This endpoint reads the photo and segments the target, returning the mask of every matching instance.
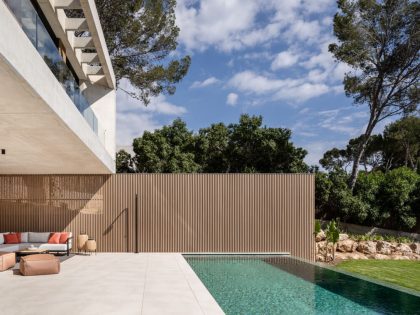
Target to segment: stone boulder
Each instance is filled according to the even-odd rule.
[[[325,255],[317,254],[316,257],[316,261],[319,262],[325,262]]]
[[[342,233],[340,233],[339,236],[339,241],[344,241],[349,239],[349,238],[348,234]]]
[[[406,256],[391,254],[393,255],[388,256],[393,260],[410,260],[410,257]]]
[[[320,242],[325,240],[326,238],[325,232],[321,230],[317,235],[316,233],[315,240],[316,242]]]
[[[376,243],[372,241],[361,241],[358,246],[357,248],[357,252],[358,251],[365,254],[375,254],[376,252]]]
[[[412,252],[418,255],[420,255],[420,243],[412,243],[411,245],[410,243],[410,247],[412,251]]]
[[[360,260],[367,260],[368,258],[367,256],[362,253],[356,252],[352,252],[354,253],[349,253],[347,254],[349,259]]]
[[[325,255],[326,251],[326,241],[321,241],[316,243],[316,253],[318,254]]]
[[[389,255],[393,252],[392,251],[391,243],[384,241],[378,241],[376,245],[376,249],[379,254],[388,255]]]
[[[369,255],[369,258],[377,260],[385,260],[390,259],[390,256],[389,255],[379,254],[381,253],[377,253],[375,254]]]
[[[395,250],[395,251],[404,255],[407,255],[412,254],[412,251],[409,245],[403,243],[399,243]]]
[[[339,241],[337,244],[337,251],[342,252],[353,252],[355,251],[357,247],[357,243],[354,241],[350,239],[345,239],[347,240]]]

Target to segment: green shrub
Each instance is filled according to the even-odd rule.
[[[402,167],[390,171],[386,173],[379,190],[378,201],[382,214],[382,216],[385,220],[384,225],[387,227],[400,230],[412,229],[416,224],[416,215],[412,207],[412,201],[410,198],[417,187],[420,176],[410,168]]]
[[[328,212],[328,201],[330,197],[330,191],[332,186],[332,182],[329,178],[328,174],[319,172],[315,174],[315,204],[317,215],[318,217],[322,217],[324,215]]]
[[[383,220],[378,202],[379,196],[379,190],[384,180],[384,174],[380,171],[379,171],[369,173],[365,172],[360,173],[355,186],[354,190],[354,194],[358,199],[362,201],[365,206],[364,213],[359,219],[362,219],[359,223],[367,225],[371,225],[380,226]]]

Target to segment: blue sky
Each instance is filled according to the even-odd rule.
[[[288,128],[292,130],[294,144],[308,150],[307,163],[316,164],[325,151],[335,146],[344,146],[348,139],[361,134],[367,121],[367,107],[355,107],[350,99],[344,95],[342,81],[345,72],[351,70],[344,65],[335,63],[327,47],[335,40],[332,31],[332,19],[336,9],[336,0],[178,0],[176,12],[178,25],[181,29],[178,50],[174,55],[191,54],[192,65],[188,74],[178,86],[174,96],[160,96],[154,99],[147,108],[122,92],[117,92],[117,146],[122,147],[131,145],[133,138],[139,136],[146,130],[153,130],[171,122],[179,116],[186,121],[189,128],[195,131],[217,122],[229,123],[238,121],[240,114],[262,115],[267,126]],[[376,128],[380,132],[387,121]]]

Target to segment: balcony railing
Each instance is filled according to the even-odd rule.
[[[56,42],[48,31],[30,0],[4,0],[16,18],[23,30],[52,72],[60,83],[79,111],[83,116],[95,133],[98,134],[98,123],[97,118],[88,103],[81,90],[73,73],[64,61],[57,46]]]

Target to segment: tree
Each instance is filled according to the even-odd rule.
[[[384,224],[387,228],[402,230],[411,230],[416,224],[416,211],[418,210],[412,208],[413,202],[412,197],[417,188],[418,183],[420,179],[420,175],[406,167],[402,167],[390,171],[384,175],[385,177],[379,191],[380,197],[378,201],[385,221]]]
[[[346,171],[348,166],[352,163],[353,159],[353,157],[347,150],[337,149],[339,148],[334,148],[330,150],[329,150],[324,153],[323,158],[319,160],[319,162],[323,168],[324,168],[328,171],[333,171],[339,169]]]
[[[357,154],[358,147],[363,140],[364,136],[357,137],[359,138],[350,139],[345,149],[334,148],[325,152],[322,159],[319,162],[326,170],[331,171],[339,169],[347,172],[349,166],[353,164]],[[364,153],[360,161],[366,172],[369,168],[376,169],[381,165],[382,159],[382,135],[372,135],[367,142]]]
[[[151,132],[146,131],[142,136],[133,140],[133,149],[136,155],[134,159],[138,172],[153,173],[179,173],[183,172],[188,173],[199,171],[199,165],[195,162],[194,147],[194,138],[193,133],[188,130],[185,123],[180,119],[175,119],[171,125],[165,126],[161,129]]]
[[[95,0],[106,42],[112,62],[117,83],[126,78],[137,91],[124,90],[131,96],[140,99],[147,105],[151,97],[163,93],[173,94],[176,90],[175,86],[187,73],[191,60],[188,55],[177,60],[173,57],[168,61],[171,52],[176,49],[179,30],[175,23],[175,14],[174,9],[176,5],[176,0],[129,0],[125,1],[105,0]]]
[[[119,173],[134,173],[133,162],[132,158],[130,154],[124,150],[121,150],[117,152],[116,157],[116,172]]]
[[[143,136],[133,140],[133,146],[135,154],[134,161],[139,172],[177,172],[242,173],[257,172],[262,173],[305,172],[309,169],[303,160],[306,154],[305,150],[295,147],[290,140],[291,132],[287,129],[262,127],[262,117],[242,115],[239,123],[226,126],[222,123],[214,124],[207,128],[200,129],[199,133],[195,134],[187,129],[186,123],[179,119],[175,120],[172,125],[166,126],[153,132],[145,132]]]
[[[380,189],[383,185],[385,176],[381,171],[375,171],[371,172],[361,172],[356,183],[354,190],[354,196],[361,200],[365,206],[366,211],[366,215],[363,220],[355,223],[360,223],[365,225],[374,226],[381,226],[384,222],[384,218],[383,213],[380,206],[380,200],[382,196],[380,194]]]
[[[386,127],[384,133],[384,147],[383,149],[385,157],[390,167],[394,168],[402,166],[410,167],[411,169],[416,170],[420,165],[420,117],[406,117],[391,124]]]
[[[367,143],[377,123],[391,116],[410,113],[417,109],[420,96],[419,89],[420,57],[420,30],[419,25],[420,3],[416,1],[404,0],[337,0],[339,11],[334,18],[334,33],[338,39],[338,43],[330,44],[329,49],[337,60],[348,64],[353,70],[347,73],[344,78],[344,88],[347,96],[352,96],[356,104],[365,104],[369,105],[370,117],[363,138],[358,147],[349,181],[350,189],[354,188],[358,175],[360,162],[364,154]]]
[[[262,127],[262,116],[257,116],[241,115],[239,124],[231,124],[228,126],[230,137],[227,151],[230,167],[229,172],[236,173],[242,173],[257,172],[262,173],[301,172],[305,172],[309,169],[303,160],[307,153],[303,148],[296,148],[290,140],[291,136],[291,130],[283,128],[274,128]]]
[[[229,145],[229,130],[223,123],[213,124],[208,128],[200,129],[196,142],[196,162],[201,165],[201,171],[207,173],[224,173],[229,171],[229,160],[227,154],[227,149]]]

